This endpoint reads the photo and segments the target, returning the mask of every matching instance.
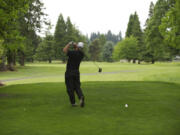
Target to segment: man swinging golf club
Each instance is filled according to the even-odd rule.
[[[81,86],[80,80],[80,76],[79,67],[82,60],[84,56],[82,49],[84,45],[82,42],[80,42],[77,44],[73,42],[70,42],[64,47],[63,52],[68,56],[68,60],[66,68],[65,77],[65,82],[70,101],[73,107],[77,106],[76,102],[75,101],[75,91],[80,101],[80,106],[83,107],[84,107],[84,96],[81,89],[80,84]],[[74,50],[72,51],[69,50],[70,46],[73,46]]]

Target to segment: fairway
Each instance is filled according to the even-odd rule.
[[[176,83],[180,83],[180,63],[158,63],[151,65],[153,64],[143,64],[137,65],[139,64],[124,63],[116,62],[112,63],[102,62],[96,63],[103,69],[102,73],[98,73],[98,69],[97,68],[93,63],[94,62],[82,62],[80,68],[81,76],[81,80],[82,82],[93,81],[159,81]],[[28,64],[27,63],[25,67],[17,67],[17,71],[12,72],[10,71],[4,72],[0,72],[0,80],[8,85],[17,84],[31,83],[50,82],[64,82],[64,75],[66,68],[66,64],[63,64],[57,61],[56,61],[51,64],[45,63],[32,63]]]
[[[44,83],[34,84],[14,85],[6,87],[0,89],[0,131],[1,135],[56,135],[69,135],[73,134],[78,135],[90,135],[94,134],[107,135],[158,135],[162,134],[165,135],[179,135],[180,133],[179,127],[180,123],[179,113],[180,115],[180,85],[171,83],[153,82],[87,82],[83,83],[82,87],[86,96],[86,107],[84,108],[77,107],[73,108],[69,105],[68,98],[66,94],[64,83]],[[125,104],[129,104],[128,108],[125,108]]]

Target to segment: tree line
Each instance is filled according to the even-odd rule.
[[[133,60],[134,64],[137,60],[140,64],[142,61],[154,63],[157,61],[169,61],[173,59],[176,55],[180,55],[180,1],[178,0],[159,0],[154,4],[152,1],[149,8],[149,14],[145,24],[145,27],[142,31],[137,13],[136,12],[130,16],[128,25],[125,38],[114,47],[113,57],[115,59],[113,60],[126,59],[129,61]]]
[[[70,41],[78,42],[80,41],[85,43],[84,51],[85,53],[85,60],[98,61],[105,61],[109,62],[118,61],[121,59],[126,59],[134,62],[138,61],[139,65],[142,61],[154,63],[157,61],[163,61],[172,60],[173,57],[180,54],[180,2],[177,0],[158,0],[155,4],[151,2],[148,16],[144,28],[142,30],[137,12],[130,15],[124,39],[119,31],[119,34],[114,34],[109,30],[107,33],[93,32],[89,37],[82,34],[78,28],[72,23],[70,17],[64,18],[62,14],[59,15],[53,35],[50,31],[52,24],[47,20],[47,16],[44,12],[44,8],[43,3],[39,0],[0,0],[0,70],[14,70],[14,66],[18,63],[22,66],[24,66],[25,62],[42,61],[47,61],[50,63],[54,60],[59,60],[66,63],[67,58],[62,51],[63,47]],[[41,31],[43,25],[47,26],[45,33],[45,37],[40,37],[37,33]]]

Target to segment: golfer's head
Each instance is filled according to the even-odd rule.
[[[77,48],[81,50],[82,48],[83,50],[84,44],[83,42],[82,42],[78,42],[77,47]]]

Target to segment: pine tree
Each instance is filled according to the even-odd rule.
[[[134,63],[137,58],[139,60],[139,64],[143,59],[143,57],[145,49],[144,44],[143,33],[141,29],[139,18],[136,12],[135,13],[130,15],[129,21],[126,33],[126,37],[130,37],[131,36],[135,37],[138,41],[137,49],[138,57],[136,58],[134,58]]]
[[[134,15],[131,14],[129,18],[129,20],[126,32],[125,37],[130,37],[133,33],[133,29],[134,19]]]
[[[161,19],[164,17],[166,12],[168,8],[168,4],[166,0],[158,0],[156,4],[155,5],[153,14],[149,19],[147,23],[147,26],[145,30],[145,39],[147,52],[146,53],[146,57],[153,63],[158,60],[165,60],[169,58],[170,57],[170,53],[169,52],[166,45],[164,43],[164,39],[159,30],[159,27],[161,23]]]
[[[63,50],[64,47],[67,43],[67,41],[65,41],[66,37],[66,24],[65,22],[62,14],[60,14],[56,25],[54,36],[55,44],[54,43],[55,57],[56,59],[60,59],[64,62],[66,61],[66,57],[62,50]]]

